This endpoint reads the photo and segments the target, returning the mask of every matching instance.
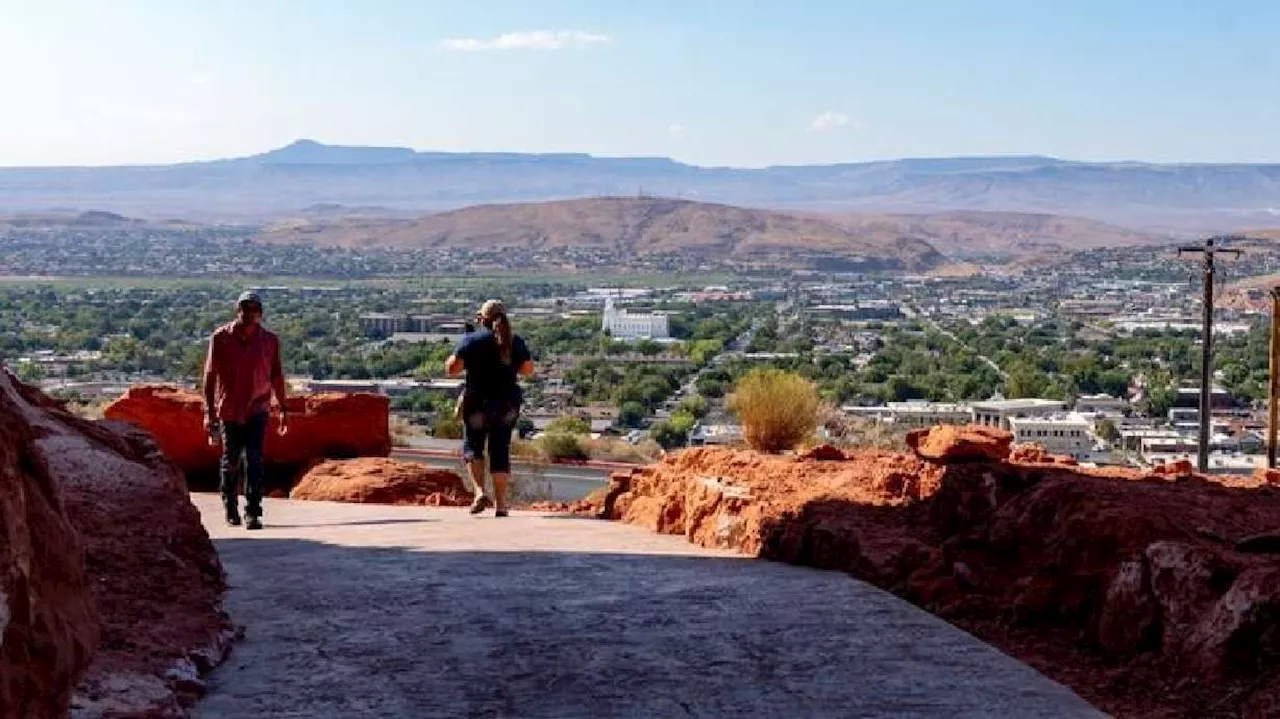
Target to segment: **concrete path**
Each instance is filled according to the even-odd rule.
[[[223,525],[216,496],[194,495],[230,575],[229,611],[248,633],[211,680],[209,696],[196,708],[197,719],[508,717],[558,719],[620,717],[946,717],[1102,717],[1067,689],[921,610],[845,575],[746,559],[694,547],[679,539],[607,522],[517,513],[509,519],[471,518],[462,511],[267,500],[267,530],[252,533]]]

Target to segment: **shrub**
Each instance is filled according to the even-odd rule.
[[[818,422],[819,396],[815,385],[801,376],[772,368],[752,370],[740,379],[728,401],[728,408],[735,413],[743,424],[744,437],[749,446],[760,451],[775,452],[793,449],[813,433]]]
[[[546,434],[562,434],[571,435],[590,434],[591,430],[590,425],[587,421],[579,417],[570,415],[566,415],[558,418],[549,423],[545,430]]]
[[[584,460],[589,458],[586,450],[583,446],[578,436],[573,434],[557,432],[548,432],[537,439],[543,454],[548,460],[553,461],[563,459],[575,459]]]
[[[438,417],[435,421],[432,434],[435,438],[442,439],[461,439],[463,435],[463,429],[461,421],[451,415]]]

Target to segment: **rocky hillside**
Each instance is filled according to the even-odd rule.
[[[374,246],[430,248],[478,248],[517,247],[536,249],[591,248],[623,254],[688,253],[740,260],[831,258],[872,262],[886,269],[927,269],[942,263],[943,257],[927,241],[915,236],[887,231],[868,232],[820,217],[664,198],[595,198],[552,202],[477,206],[409,220],[353,218],[334,222],[293,221],[269,226],[258,238],[269,243],[305,243],[349,247]]]
[[[694,449],[672,454],[655,466],[614,474],[608,494],[578,510],[637,524],[659,532],[683,535],[699,545],[737,549],[751,556],[846,572],[896,593],[1022,659],[1111,714],[1132,719],[1280,716],[1280,484],[1280,473],[1256,478],[1195,476],[1186,462],[1151,474],[1122,469],[1085,470],[1032,446],[1010,447],[1012,436],[995,430],[944,428],[908,437],[916,455],[822,447],[801,456],[774,456],[736,449]]]
[[[945,255],[962,258],[979,255],[1019,255],[1048,252],[1070,252],[1095,248],[1155,244],[1171,241],[1165,234],[1140,232],[1093,220],[1058,215],[1003,212],[955,211],[921,215],[884,215],[845,213],[826,215],[829,219],[869,239],[908,236],[926,241]]]

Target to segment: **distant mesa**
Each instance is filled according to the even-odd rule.
[[[397,163],[411,161],[417,153],[413,149],[394,147],[372,147],[325,145],[313,140],[301,139],[281,148],[248,158],[262,164],[311,164],[315,165],[332,164],[348,165]]]
[[[207,221],[252,222],[296,216],[301,209],[318,204],[392,208],[400,212],[435,212],[482,204],[503,204],[589,198],[653,195],[791,212],[930,215],[942,212],[991,212],[1050,217],[1079,217],[1157,234],[1191,234],[1280,225],[1274,208],[1280,195],[1280,164],[1177,164],[1081,162],[1038,156],[925,158],[816,165],[776,166],[756,169],[697,166],[662,157],[601,157],[580,153],[454,152],[417,151],[412,148],[332,145],[306,138],[260,154],[223,160],[156,166],[69,168],[0,168],[0,216],[43,211],[47,208],[73,205],[129,215],[144,207],[147,216],[196,218]]]

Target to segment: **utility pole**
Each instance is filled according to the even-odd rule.
[[[1203,315],[1202,358],[1199,421],[1198,472],[1207,473],[1209,468],[1210,422],[1211,410],[1213,318],[1215,263],[1215,256],[1219,253],[1227,253],[1237,257],[1241,250],[1227,249],[1215,245],[1216,240],[1227,241],[1230,237],[1212,237],[1205,240],[1203,247],[1183,247],[1178,249],[1178,257],[1191,253],[1203,253]]]
[[[1277,450],[1277,424],[1280,413],[1278,402],[1280,394],[1280,382],[1277,377],[1280,372],[1280,285],[1271,289],[1272,308],[1270,332],[1270,352],[1269,375],[1267,456],[1267,467],[1273,470],[1276,466]]]

